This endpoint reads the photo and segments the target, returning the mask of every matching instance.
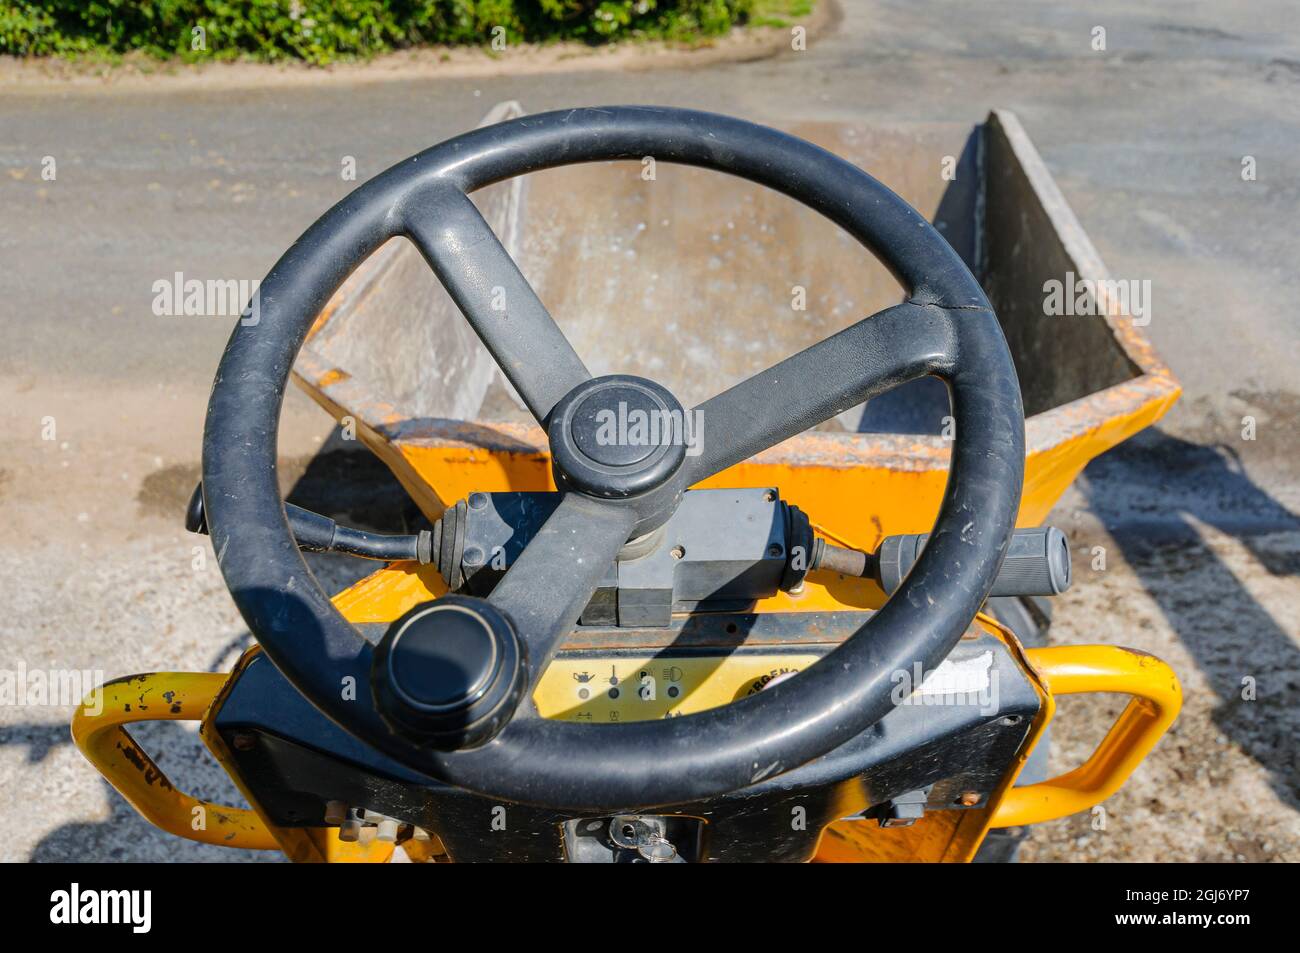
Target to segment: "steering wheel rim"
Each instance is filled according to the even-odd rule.
[[[679,109],[629,106],[559,111],[514,119],[448,140],[394,166],[354,191],[312,225],[280,259],[259,289],[258,321],[237,325],[222,356],[209,404],[203,444],[204,501],[214,548],[234,601],[270,659],[311,703],[353,735],[431,778],[490,796],[578,811],[622,810],[688,802],[751,785],[809,762],[878,722],[892,707],[893,671],[936,667],[959,640],[993,585],[1017,513],[1024,467],[1024,423],[1018,381],[1000,326],[978,283],[946,241],[902,199],[859,168],[805,141],[730,117]],[[715,397],[698,409],[728,423],[727,438],[684,460],[671,479],[626,505],[570,489],[553,516],[492,593],[527,646],[528,698],[557,641],[528,642],[528,632],[572,624],[620,546],[636,529],[662,522],[687,486],[899,383],[929,374],[946,380],[956,426],[948,483],[929,543],[902,586],[860,630],[815,665],[759,694],[710,711],[659,721],[599,725],[543,720],[526,703],[480,747],[444,751],[409,739],[380,715],[370,683],[375,647],[336,610],[307,567],[289,528],[275,478],[278,420],[293,361],[319,311],[356,266],[391,237],[414,240],[540,422],[589,374],[558,330],[539,341],[529,333],[550,319],[466,195],[515,175],[566,164],[646,157],[734,174],[784,193],[832,219],[875,253],[909,291],[906,303],[874,315]],[[480,328],[484,281],[503,282],[527,319]],[[554,600],[545,568],[560,553],[579,557],[572,584]],[[801,368],[817,371],[810,379],[856,374],[845,386],[790,393]],[[599,543],[573,549],[577,525],[599,527]],[[756,399],[774,410],[760,419],[752,411]]]

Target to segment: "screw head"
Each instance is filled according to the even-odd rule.
[[[957,800],[958,804],[963,806],[970,807],[977,805],[981,799],[979,793],[972,791],[965,791],[960,794]]]

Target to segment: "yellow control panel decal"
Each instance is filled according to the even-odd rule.
[[[559,656],[551,663],[533,695],[535,703],[542,717],[574,721],[612,723],[649,720],[688,714],[713,708],[761,691],[771,680],[797,672],[818,661],[819,654],[764,653],[760,654],[737,653],[724,656],[585,655],[573,657]]]

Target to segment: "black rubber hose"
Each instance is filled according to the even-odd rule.
[[[428,530],[412,535],[391,535],[374,533],[340,525],[328,517],[286,502],[284,506],[295,541],[301,550],[312,552],[329,552],[385,562],[412,561],[429,564],[432,553],[432,537]],[[186,511],[185,526],[191,532],[208,535],[201,482],[192,494]]]

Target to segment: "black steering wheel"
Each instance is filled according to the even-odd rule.
[[[233,599],[270,659],[309,701],[354,736],[434,779],[491,796],[578,811],[626,810],[687,802],[742,788],[801,766],[867,729],[891,710],[892,672],[937,666],[965,631],[994,583],[1016,515],[1023,480],[1024,420],[1017,377],[998,321],[974,276],[944,239],[908,204],[859,168],[805,141],[734,118],[670,108],[629,106],[565,110],[521,118],[466,133],[405,160],[355,190],[310,227],[277,263],[260,288],[260,321],[235,329],[221,360],[208,408],[203,449],[203,488],[212,540]],[[894,386],[928,374],[947,382],[956,426],[947,488],[929,543],[905,582],[865,626],[815,665],[757,695],[715,709],[672,719],[605,725],[543,720],[532,706],[531,690],[623,545],[663,524],[689,486]],[[363,258],[396,235],[414,242],[548,435],[562,500],[486,601],[450,595],[418,611],[373,645],[340,615],[310,572],[292,537],[276,482],[277,426],[291,365],[318,312]],[[705,425],[697,456],[670,441],[636,452],[592,440],[591,419],[622,400],[646,409],[681,410],[666,388],[625,376],[593,378],[466,194],[495,182],[550,166],[647,157],[730,173],[788,194],[840,225],[884,261],[908,291],[906,302],[871,316],[695,407]]]

